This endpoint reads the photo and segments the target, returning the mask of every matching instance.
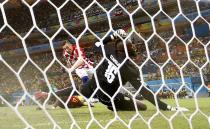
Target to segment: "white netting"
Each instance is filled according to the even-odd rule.
[[[0,44],[0,50],[1,72],[2,70],[0,100],[10,109],[0,109],[0,114],[3,115],[12,110],[17,118],[16,120],[8,118],[1,123],[0,128],[98,128],[182,128],[208,128],[210,121],[209,104],[209,98],[207,98],[210,72],[209,55],[209,33],[210,2],[207,0],[157,0],[152,1],[136,0],[92,0],[87,1],[73,0],[63,0],[60,2],[51,0],[24,0],[20,1],[16,0],[7,0],[0,3],[1,12],[0,27],[0,32],[2,36]],[[128,84],[125,88],[122,84],[122,80],[119,70],[127,60],[133,63],[140,71],[140,80],[142,80],[142,87],[146,88],[155,95],[155,101],[157,96],[173,106],[190,108],[188,113],[178,111],[172,112],[162,111],[157,107],[149,108],[149,111],[142,111],[118,112],[115,106],[113,106],[113,114],[104,110],[108,110],[100,105],[103,110],[96,110],[88,103],[87,107],[77,111],[68,108],[69,97],[67,102],[63,102],[54,92],[52,85],[53,81],[57,79],[59,83],[55,83],[57,89],[65,87],[68,84],[73,86],[74,90],[81,95],[76,87],[78,79],[71,73],[66,74],[68,79],[64,80],[62,73],[56,72],[61,67],[67,69],[60,56],[62,55],[60,42],[67,37],[71,37],[72,42],[76,43],[77,48],[84,47],[85,51],[94,51],[92,47],[96,41],[102,41],[112,32],[118,29],[125,29],[128,34],[125,40],[118,35],[123,42],[126,58],[117,68],[120,84],[120,86],[114,96],[110,96],[103,91],[111,100],[113,105],[116,96],[119,91],[132,96],[133,99],[139,96],[141,88],[137,90]],[[94,96],[98,90],[102,90],[99,83],[96,72],[104,60],[108,60],[103,46],[101,56],[93,53],[95,61],[94,76],[96,77],[97,87],[90,97],[85,101],[90,101]],[[51,96],[53,96],[64,104],[66,110],[63,112],[51,113],[55,111],[46,109]],[[38,89],[36,85],[41,85],[49,90],[49,96],[42,104],[33,98],[34,91]],[[133,59],[130,55],[126,46],[126,42],[129,38],[133,41],[136,47],[137,59]],[[21,97],[14,104],[5,94],[9,96],[16,96],[21,91]],[[21,109],[20,107],[27,99],[34,103]],[[37,105],[43,111],[33,114],[34,110],[31,105]],[[14,125],[5,125],[7,120],[15,124],[17,119],[21,121]],[[44,8],[52,14],[48,18]],[[27,13],[21,17],[18,11]],[[39,81],[39,84],[31,84],[35,81]],[[41,118],[33,119],[37,114]],[[12,15],[16,10],[18,15]],[[52,19],[57,19],[54,21],[49,21]],[[80,57],[83,53],[79,52]],[[136,110],[137,105],[134,102]],[[44,81],[42,85],[40,81]],[[42,42],[46,44],[38,43]]]

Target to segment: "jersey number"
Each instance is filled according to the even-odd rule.
[[[113,63],[109,62],[108,61],[109,64],[107,69],[105,73],[105,77],[106,77],[108,82],[111,83],[112,83],[115,78],[115,76],[117,73],[117,68]]]

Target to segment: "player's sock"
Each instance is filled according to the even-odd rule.
[[[88,81],[89,80],[88,76],[83,76],[85,77],[82,77],[83,84],[85,85]]]

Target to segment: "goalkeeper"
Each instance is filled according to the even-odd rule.
[[[101,103],[105,104],[110,109],[112,109],[112,104],[110,98],[106,95],[107,93],[110,97],[114,96],[120,85],[118,73],[118,68],[119,70],[123,86],[126,82],[130,82],[134,88],[138,90],[140,87],[140,94],[147,100],[157,107],[162,110],[176,111],[177,110],[184,111],[188,111],[188,109],[180,107],[172,107],[163,102],[157,97],[156,98],[156,102],[154,96],[146,87],[141,84],[140,79],[140,75],[139,70],[132,62],[128,61],[124,61],[126,57],[123,44],[118,35],[124,38],[128,35],[121,29],[119,30],[105,38],[102,43],[97,41],[96,46],[99,47],[104,47],[105,52],[107,60],[104,60],[97,69],[96,72],[98,80],[99,85],[101,89],[96,92],[96,95]],[[115,106],[117,110],[125,110],[123,109],[127,106],[129,107],[125,109],[133,109],[132,99],[131,98],[129,102],[125,97],[124,94],[118,93],[115,98],[114,101]],[[92,77],[85,86],[82,86],[81,92],[85,97],[89,98],[94,92],[97,88],[97,84],[94,77]],[[73,91],[73,87],[70,87],[55,93],[59,96],[68,95]],[[144,104],[140,102],[138,104],[139,109],[145,110],[146,108]],[[133,43],[129,40],[128,39],[127,46],[131,45],[132,47]],[[114,45],[108,44],[114,41]],[[124,62],[122,66],[120,68],[120,63]]]

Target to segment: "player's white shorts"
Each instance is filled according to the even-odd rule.
[[[79,70],[79,68],[75,70],[76,74],[81,78],[85,77],[86,76],[92,76],[94,73],[94,68],[80,68]]]

